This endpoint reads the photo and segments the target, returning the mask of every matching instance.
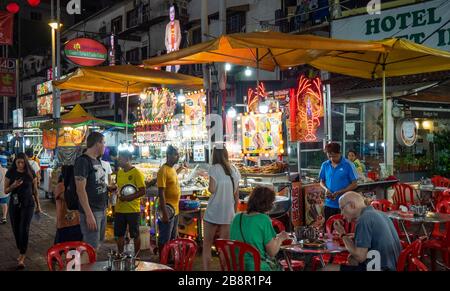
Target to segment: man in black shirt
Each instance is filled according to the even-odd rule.
[[[87,151],[75,161],[74,172],[77,193],[79,200],[80,225],[83,236],[83,240],[97,249],[99,246],[100,242],[104,240],[106,221],[105,210],[107,205],[108,191],[105,181],[106,172],[102,167],[101,163],[97,158],[103,154],[105,147],[104,137],[101,133],[93,132],[87,137]]]

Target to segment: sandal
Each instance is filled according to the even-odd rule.
[[[0,221],[1,224],[6,224],[7,223],[7,219],[6,218],[2,218]]]
[[[21,270],[25,269],[25,264],[23,262],[19,262],[16,268],[16,270]]]

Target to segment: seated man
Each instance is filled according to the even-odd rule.
[[[397,233],[391,220],[384,214],[365,204],[363,196],[355,192],[346,192],[339,200],[339,205],[341,212],[348,221],[356,220],[356,227],[354,236],[354,240],[348,235],[340,222],[336,221],[334,225],[335,230],[340,234],[350,255],[349,260],[349,265],[341,265],[341,271],[366,271],[370,259],[368,259],[368,252],[374,250],[379,252],[380,258],[380,270],[387,271],[395,271],[398,258],[401,251],[401,244]]]

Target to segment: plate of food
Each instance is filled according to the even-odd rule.
[[[324,248],[326,244],[327,243],[323,240],[319,239],[305,239],[301,241],[303,247],[308,248]]]

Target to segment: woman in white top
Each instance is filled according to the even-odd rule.
[[[202,256],[203,260],[203,267],[206,272],[210,269],[211,257],[211,248],[215,238],[216,233],[218,233],[218,238],[229,239],[230,235],[230,225],[236,212],[239,200],[239,194],[238,189],[240,177],[239,171],[229,163],[227,149],[221,144],[215,147],[213,153],[213,162],[209,172],[209,191],[211,194],[204,217],[204,232]]]

